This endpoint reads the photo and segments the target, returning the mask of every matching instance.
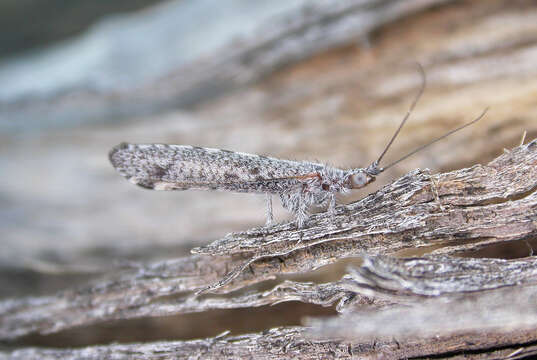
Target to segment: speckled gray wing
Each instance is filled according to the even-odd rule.
[[[324,165],[308,162],[299,162],[272,158],[258,155],[241,153],[232,151],[191,146],[158,144],[132,144],[122,143],[111,150],[109,154],[110,161],[120,174],[136,185],[155,190],[179,190],[194,189],[223,190],[241,192],[279,193],[290,191],[300,185],[302,181],[299,177],[320,171]]]

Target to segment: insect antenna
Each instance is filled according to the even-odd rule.
[[[417,95],[393,136],[377,160],[373,162],[366,168],[366,172],[370,175],[374,176],[379,174],[391,167],[405,160],[409,157],[431,145],[447,137],[452,134],[469,126],[475,123],[484,117],[489,108],[487,107],[478,117],[471,121],[446,133],[430,142],[419,147],[397,160],[384,167],[379,167],[378,165],[397,136],[409,117],[423,93],[426,85],[426,80],[425,73],[422,66],[418,63],[418,67],[422,78],[422,85]]]
[[[428,143],[421,146],[407,154],[399,159],[380,169],[381,172],[395,165],[411,156],[429,146],[447,137],[452,134],[469,126],[475,123],[483,118],[487,112],[489,108],[487,106],[483,111],[478,117],[471,121],[465,124],[450,131]]]
[[[377,175],[381,173],[386,168],[379,168],[378,165],[392,144],[411,114],[422,95],[425,89],[426,85],[426,77],[425,72],[421,64],[417,63],[418,68],[421,76],[422,82],[420,89],[404,117],[396,131],[381,154],[378,159],[373,162],[368,166],[366,170],[368,174],[373,175]]]

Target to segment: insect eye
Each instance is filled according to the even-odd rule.
[[[363,172],[359,172],[357,173],[352,175],[351,178],[351,182],[352,188],[360,188],[365,186],[369,182],[368,179],[367,175]]]

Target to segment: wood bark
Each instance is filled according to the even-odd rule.
[[[229,52],[197,62],[162,81],[119,94],[117,107],[105,108],[111,94],[87,94],[72,98],[63,94],[27,105],[9,104],[4,116],[24,119],[30,112],[47,113],[43,108],[53,108],[67,118],[80,111],[94,100],[96,113],[137,113],[131,103],[139,101],[161,111],[179,104],[189,109],[188,119],[175,114],[167,120],[156,115],[144,125],[105,128],[92,144],[103,161],[88,174],[68,178],[68,186],[90,178],[96,193],[108,188],[129,206],[115,207],[112,201],[86,193],[87,209],[113,209],[107,222],[85,228],[90,239],[108,244],[113,233],[118,251],[90,253],[85,246],[69,250],[67,242],[58,242],[56,255],[68,266],[52,267],[56,271],[75,268],[91,256],[100,260],[90,268],[103,271],[90,282],[81,282],[44,295],[17,296],[0,299],[0,358],[18,359],[105,358],[302,358],[472,358],[476,359],[521,358],[537,354],[537,261],[532,252],[537,243],[537,140],[510,149],[527,129],[528,140],[537,137],[535,97],[537,9],[532,1],[348,1],[337,6],[319,4],[283,23],[229,48]],[[333,217],[319,210],[301,230],[292,221],[226,234],[234,220],[226,214],[238,207],[236,229],[258,221],[232,197],[216,202],[213,195],[181,194],[181,204],[198,203],[203,217],[186,206],[169,215],[154,209],[177,209],[177,198],[154,205],[146,198],[133,199],[127,183],[116,183],[105,155],[110,145],[134,138],[146,143],[154,128],[171,129],[172,134],[159,142],[189,142],[289,158],[321,153],[336,164],[365,165],[378,155],[396,125],[384,120],[403,114],[420,83],[411,61],[418,60],[426,67],[428,86],[420,105],[391,151],[402,154],[492,106],[485,119],[470,129],[407,161],[403,170],[392,167],[379,182],[386,181],[359,200],[338,206]],[[139,255],[140,261],[113,265],[111,258],[130,255],[133,232],[121,228],[121,215],[137,226],[151,216],[147,247],[137,251],[153,251],[155,241],[168,230],[163,224],[182,218],[181,235],[196,246],[191,256],[161,260]],[[90,340],[75,348],[72,333],[81,337],[116,324],[134,327],[135,321],[164,321],[188,327],[197,321],[208,330],[198,340],[162,335],[160,341],[126,337],[116,344],[118,337]],[[81,154],[80,144],[62,143],[63,139],[80,137],[87,129],[46,134],[37,145],[25,143],[25,150],[37,159],[27,173],[45,173],[62,167],[57,157],[49,159],[39,143],[60,143],[53,153]],[[31,269],[43,277],[52,278],[50,267],[36,259],[48,248],[42,243],[56,244],[56,233],[48,234],[24,221],[34,242],[17,248],[18,228],[5,250],[24,248],[28,263],[8,255],[16,269]],[[323,309],[326,318],[311,316],[300,325],[271,327],[262,315],[272,305]],[[217,310],[228,312],[240,309],[253,312],[226,323],[231,332],[216,336]],[[256,320],[264,331],[237,328],[245,318]],[[228,145],[233,137],[253,140],[242,147]],[[66,219],[77,221],[73,207],[65,206]],[[36,199],[36,213],[47,215],[50,211]],[[408,170],[423,165],[441,169],[439,173],[423,169]],[[89,210],[81,214],[88,225],[93,221]],[[78,171],[83,167],[78,156],[73,155]],[[214,133],[234,133],[223,140]],[[9,172],[6,177],[23,178],[17,172]],[[57,215],[53,207],[45,224]],[[124,207],[135,207],[128,216]]]
[[[203,254],[177,260],[138,266],[100,280],[93,284],[62,292],[54,296],[8,300],[0,303],[0,339],[11,340],[35,332],[43,334],[115,319],[160,316],[218,309],[252,307],[289,301],[299,301],[327,306],[337,303],[342,316],[332,319],[311,321],[311,327],[274,330],[275,339],[288,341],[281,348],[264,348],[255,334],[247,335],[240,341],[233,337],[201,341],[174,343],[175,351],[207,351],[214,356],[222,356],[230,350],[234,356],[241,356],[242,351],[254,351],[261,356],[297,356],[288,349],[300,348],[305,359],[310,352],[330,351],[339,356],[383,354],[392,358],[446,353],[472,349],[496,349],[507,346],[522,346],[537,340],[537,314],[534,302],[537,295],[537,260],[533,257],[511,260],[450,257],[463,251],[501,242],[532,239],[537,233],[537,140],[507,152],[488,164],[435,175],[413,171],[360,201],[339,207],[333,219],[326,213],[315,214],[305,229],[297,229],[294,222],[232,234],[196,251]],[[335,282],[320,284],[285,281],[268,291],[237,291],[255,283],[287,273],[306,273],[342,258],[362,256],[363,263],[360,268],[350,268],[347,275]],[[397,259],[389,255],[403,248],[434,247],[426,258]],[[47,355],[47,350],[16,350],[11,356]],[[235,291],[224,297],[217,294],[201,296],[194,294],[201,289],[219,293]],[[49,350],[49,357],[66,356],[70,352]],[[155,358],[155,347],[140,356]],[[104,348],[89,348],[90,353],[98,355]],[[115,345],[116,351],[120,354],[125,349]],[[397,339],[397,352],[393,348],[393,339]],[[173,344],[159,344],[165,349]],[[381,347],[378,339],[386,341]]]

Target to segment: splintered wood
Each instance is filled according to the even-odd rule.
[[[391,253],[408,248],[437,247],[432,253],[452,254],[510,240],[519,240],[533,236],[537,223],[529,216],[534,210],[534,199],[532,193],[536,188],[537,169],[534,155],[528,155],[529,145],[495,159],[486,166],[477,165],[470,168],[442,174],[431,175],[426,171],[415,170],[360,201],[337,208],[334,218],[321,214],[313,215],[309,228],[297,230],[293,224],[284,224],[274,227],[253,229],[246,232],[234,233],[205,247],[194,249],[195,253],[209,255],[234,254],[247,257],[242,266],[229,273],[217,284],[207,289],[215,291],[232,290],[244,282],[255,282],[261,279],[268,279],[280,273],[302,272],[315,269],[342,257]],[[224,289],[220,288],[235,278],[239,279]]]
[[[488,164],[435,175],[417,169],[359,201],[338,207],[333,218],[324,213],[313,215],[307,228],[297,229],[295,222],[230,234],[205,247],[195,249],[196,254],[182,259],[132,266],[87,286],[62,292],[52,296],[9,300],[0,303],[0,340],[13,340],[32,333],[48,334],[76,327],[113,320],[193,313],[216,309],[246,308],[292,301],[335,307],[341,316],[322,319],[309,319],[306,327],[277,328],[263,334],[228,335],[202,340],[148,344],[96,346],[78,350],[56,350],[22,349],[10,354],[15,358],[46,356],[57,358],[80,355],[79,350],[98,358],[104,351],[114,351],[118,356],[132,352],[150,360],[172,350],[179,354],[215,357],[226,355],[237,357],[253,351],[261,357],[314,358],[328,354],[341,357],[364,356],[391,358],[440,354],[472,349],[493,356],[535,353],[535,347],[523,345],[537,341],[537,259],[533,256],[517,259],[463,258],[454,255],[500,243],[534,239],[537,230],[537,139],[503,154]],[[346,275],[334,282],[320,283],[283,280],[271,290],[247,289],[250,285],[290,274],[305,273],[348,257],[360,257],[363,265],[348,267]],[[422,249],[423,257],[397,258],[392,255],[406,249]]]

